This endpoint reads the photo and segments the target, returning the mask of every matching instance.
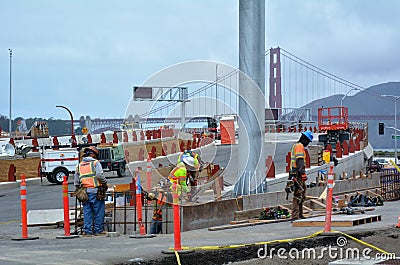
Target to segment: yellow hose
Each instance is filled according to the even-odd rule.
[[[179,255],[177,251],[175,249],[174,253],[175,251],[175,255],[177,260],[178,265],[181,265]]]

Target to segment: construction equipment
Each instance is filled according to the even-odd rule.
[[[58,150],[48,149],[42,148],[40,153],[41,157],[40,172],[41,178],[46,177],[49,182],[54,183],[61,185],[63,181],[64,176],[69,176],[69,174],[74,174],[77,166],[79,162],[79,153],[76,149],[72,148],[67,148]]]
[[[104,171],[116,171],[118,176],[119,177],[123,177],[125,173],[126,163],[125,157],[123,149],[122,144],[116,144],[108,143],[106,144],[101,144],[97,147],[99,152],[99,156],[98,159],[101,163],[102,167]]]
[[[33,138],[44,138],[49,137],[49,130],[48,125],[46,121],[35,121],[34,123],[27,133],[27,136],[29,136]]]
[[[325,148],[329,143],[335,151],[336,147],[336,143],[339,141],[341,143],[346,140],[350,140],[350,128],[348,118],[348,107],[338,106],[339,107],[318,108],[318,126],[320,131],[327,132],[323,134],[319,134],[318,138],[320,142],[324,143]]]

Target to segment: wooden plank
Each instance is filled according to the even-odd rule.
[[[331,226],[336,227],[352,226],[369,223],[378,221],[382,220],[380,215],[333,215],[332,218]],[[292,223],[293,228],[294,227],[323,227],[325,223],[325,216],[322,216],[318,217],[307,219],[298,220]]]
[[[250,221],[248,220],[240,220],[236,221],[230,221],[230,225],[232,225],[244,223],[248,223]]]
[[[305,213],[311,212],[314,210],[312,209],[311,209],[303,205],[303,210]],[[305,210],[306,211],[304,211],[304,210]]]
[[[208,228],[209,231],[214,231],[230,229],[237,228],[252,226],[266,224],[272,223],[276,223],[290,221],[290,219],[286,219],[268,220],[259,220],[253,219],[255,220],[249,220],[249,223],[244,223],[233,225],[227,225],[211,227]]]
[[[317,200],[313,199],[311,199],[310,202],[316,204],[321,207],[324,208],[326,208],[325,204]]]

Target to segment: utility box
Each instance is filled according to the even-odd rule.
[[[221,140],[221,144],[235,144],[235,122],[233,117],[224,117],[220,119],[220,124]]]

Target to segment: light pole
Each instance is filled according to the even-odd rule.
[[[348,95],[351,91],[358,90],[362,90],[358,88],[353,88],[351,89],[342,97],[340,106],[342,107],[343,105],[343,101]]]
[[[397,159],[398,161],[397,152],[397,101],[400,97],[400,96],[390,95],[382,95],[382,97],[389,97],[394,99],[395,106],[394,107],[394,129],[395,133],[394,137],[395,145],[395,163],[397,166]]]
[[[10,56],[9,63],[9,84],[9,133],[10,139],[12,136],[12,49],[8,49],[9,51],[9,58]]]
[[[216,83],[215,81],[216,85],[216,111],[215,115],[218,115],[218,92],[217,88],[218,84],[218,68],[219,64],[216,64],[215,75]]]
[[[72,113],[67,107],[59,105],[58,105],[55,107],[63,108],[69,112],[71,120],[71,137],[74,138],[74,122]]]

